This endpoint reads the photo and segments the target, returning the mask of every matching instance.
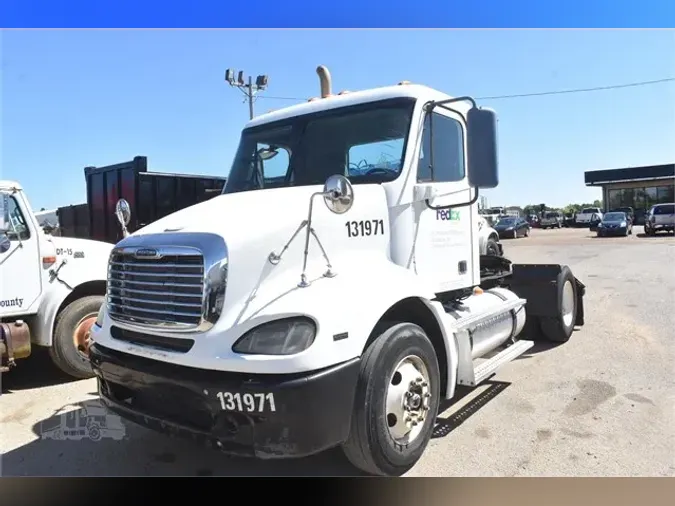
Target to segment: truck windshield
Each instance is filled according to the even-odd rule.
[[[260,189],[294,186],[323,185],[330,175],[339,174],[347,176],[353,184],[380,183],[395,180],[400,173],[406,149],[406,142],[415,103],[413,99],[406,98],[382,101],[308,114],[244,130],[226,183],[223,189],[223,194]]]

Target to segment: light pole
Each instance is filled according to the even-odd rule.
[[[268,75],[258,75],[254,84],[252,77],[248,76],[245,80],[244,71],[237,71],[233,69],[227,69],[225,75],[225,81],[230,84],[230,85],[239,89],[244,93],[248,102],[250,119],[253,119],[254,113],[253,104],[255,93],[262,90],[266,89],[268,82]]]

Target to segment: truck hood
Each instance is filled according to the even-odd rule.
[[[271,300],[296,288],[303,268],[306,233],[306,227],[289,243],[307,217],[312,194],[322,190],[323,186],[313,186],[258,190],[221,195],[177,212],[146,226],[118,243],[118,247],[140,245],[147,247],[175,245],[183,239],[179,237],[196,233],[220,236],[226,244],[228,277],[224,311],[238,312],[254,291],[256,301]],[[389,240],[388,207],[384,188],[378,184],[354,186],[354,204],[346,214],[334,214],[326,206],[322,197],[315,197],[313,202],[312,225],[334,268],[339,269],[352,259],[377,262],[387,261]],[[306,275],[310,281],[318,279],[326,272],[327,265],[316,240],[310,236]],[[378,232],[373,234],[366,240],[353,240],[349,234],[349,226],[360,221],[376,223]],[[283,251],[281,262],[273,264],[268,260],[271,253],[279,254]]]
[[[280,226],[287,220],[291,220],[298,225],[307,215],[310,196],[314,193],[322,190],[321,186],[284,188],[250,191],[221,195],[171,214],[150,224],[131,235],[133,236],[179,232],[183,233],[198,232],[212,233],[223,236],[228,242],[246,236],[262,234]],[[315,204],[320,203],[318,198]]]

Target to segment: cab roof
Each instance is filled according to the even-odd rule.
[[[337,94],[324,98],[320,98],[300,104],[287,107],[260,115],[247,123],[244,128],[257,126],[289,118],[326,110],[394,98],[410,97],[423,102],[449,99],[453,97],[424,85],[412,84],[397,85],[375,88],[361,91],[349,92],[342,95]],[[463,102],[457,102],[451,106],[463,114],[470,108],[470,104]]]
[[[10,180],[0,180],[0,190],[23,190],[22,186],[18,182]]]

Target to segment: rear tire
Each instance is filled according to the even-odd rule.
[[[92,377],[93,373],[88,358],[77,347],[74,336],[75,332],[82,322],[97,317],[98,312],[105,299],[104,296],[95,295],[83,297],[72,302],[57,315],[52,345],[49,350],[51,358],[57,367],[70,376],[79,379],[86,379]]]
[[[387,323],[380,334],[364,352],[357,387],[349,437],[342,447],[347,459],[356,467],[372,475],[399,476],[411,469],[419,460],[427,446],[433,431],[440,401],[440,375],[438,362],[434,348],[422,328],[412,323]],[[423,420],[412,427],[400,419],[418,412],[423,414]],[[421,401],[428,403],[418,411],[404,411],[403,406]],[[425,378],[426,385],[418,393],[419,378]],[[399,439],[395,439],[395,434],[402,434],[407,428],[411,430]]]
[[[574,276],[568,266],[564,265],[558,276],[556,285],[557,291],[557,316],[549,317],[540,317],[540,326],[543,336],[549,341],[559,343],[567,342],[570,338],[574,329],[577,315],[577,288]]]

